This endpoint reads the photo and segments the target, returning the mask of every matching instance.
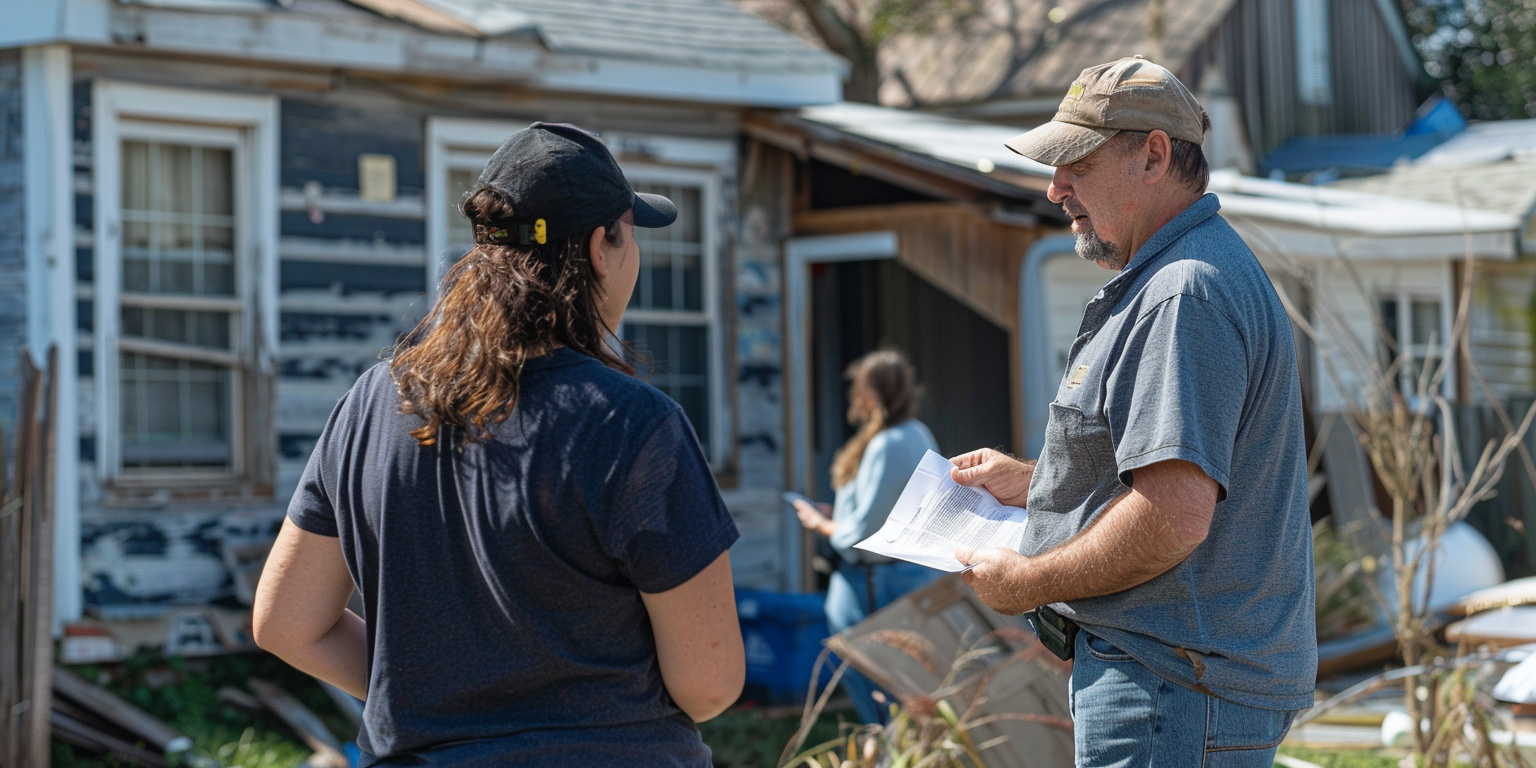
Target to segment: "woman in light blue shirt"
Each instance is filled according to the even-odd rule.
[[[838,633],[862,621],[868,615],[939,576],[938,571],[853,548],[880,529],[926,450],[939,450],[928,428],[914,417],[919,403],[914,369],[900,352],[884,350],[867,354],[852,363],[845,374],[850,380],[849,421],[858,429],[833,458],[832,479],[836,490],[835,505],[796,503],[799,519],[806,528],[828,537],[838,562],[829,584],[825,608],[831,632]],[[883,712],[871,696],[875,687],[861,675],[849,669],[843,680],[861,720],[868,723],[884,721]]]

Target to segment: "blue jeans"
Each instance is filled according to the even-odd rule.
[[[1289,729],[1296,712],[1263,709],[1232,703],[1167,681],[1117,647],[1083,629],[1077,637],[1069,700],[1073,721],[1077,768],[1141,768],[1145,766],[1175,768],[1272,768],[1277,748]]]
[[[830,631],[835,635],[862,621],[875,611],[936,579],[942,572],[912,563],[900,561],[873,567],[876,605],[870,608],[865,568],[841,563],[830,579],[825,608]],[[884,723],[886,710],[871,698],[877,686],[850,667],[844,674],[841,684],[852,699],[856,714],[863,723]]]

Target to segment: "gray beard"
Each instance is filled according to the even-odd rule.
[[[1117,245],[1102,239],[1093,231],[1075,236],[1075,253],[1082,259],[1100,264],[1112,270],[1121,270],[1125,265],[1126,261],[1124,253]]]

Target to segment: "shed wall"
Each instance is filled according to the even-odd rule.
[[[1374,0],[1336,0],[1329,5],[1331,106],[1306,105],[1298,96],[1294,0],[1239,0],[1201,52],[1192,57],[1192,70],[1218,63],[1223,70],[1230,90],[1243,109],[1249,142],[1259,156],[1270,152],[1291,137],[1336,134],[1391,134],[1410,123],[1419,102],[1416,76],[1406,71],[1396,45]],[[1185,74],[1198,83],[1200,77],[1194,71]]]

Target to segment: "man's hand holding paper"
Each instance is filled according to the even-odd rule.
[[[951,572],[967,570],[969,566],[955,557],[957,550],[996,548],[1016,550],[1022,538],[1027,513],[1023,508],[1002,504],[987,487],[970,487],[957,482],[952,475],[956,465],[929,450],[914,472],[882,528],[873,536],[857,544],[857,548]],[[972,468],[981,469],[991,457],[980,455]],[[998,487],[1013,496],[1017,491],[1016,484]],[[1027,494],[1027,480],[1022,489]]]

